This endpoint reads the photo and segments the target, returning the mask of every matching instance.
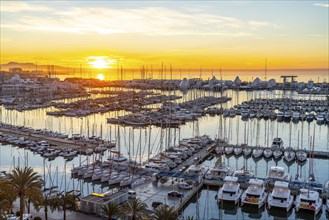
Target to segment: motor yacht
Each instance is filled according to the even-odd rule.
[[[157,163],[151,162],[146,164],[145,163],[144,168],[145,170],[153,172],[168,171],[171,169],[164,163]]]
[[[272,166],[269,171],[268,176],[267,175],[266,179],[269,183],[273,183],[275,181],[281,181],[288,182],[290,181],[292,177],[290,173],[285,172],[285,169],[282,167],[276,166]]]
[[[240,169],[242,170],[238,170],[234,171],[233,175],[231,175],[238,178],[238,182],[246,182],[253,178],[254,178],[254,173],[252,171],[245,169]]]
[[[207,172],[209,168],[208,166],[198,165],[194,165],[194,164],[189,167],[189,168],[184,171],[185,172],[189,174],[196,175],[198,176],[198,180],[201,181],[201,180],[205,175]]]
[[[281,208],[286,210],[288,212],[291,208],[293,204],[293,197],[290,193],[289,184],[288,182],[276,181],[274,185],[273,191],[269,194],[267,201],[268,205],[269,210],[270,209],[273,207]]]
[[[62,152],[61,156],[65,158],[71,158],[77,156],[77,152],[78,153],[76,150],[70,149],[65,150],[64,152]]]
[[[281,138],[277,137],[275,139],[274,137],[271,147],[273,149],[278,149],[282,150],[283,148],[283,140]]]
[[[210,179],[217,180],[224,180],[225,177],[231,175],[232,173],[230,167],[224,165],[224,164],[220,164],[214,167],[209,169],[206,174],[205,176],[205,180],[206,179],[212,180]]]
[[[218,192],[217,197],[218,202],[227,201],[234,202],[234,204],[237,204],[240,198],[242,193],[242,189],[240,189],[240,185],[238,182],[238,177],[226,176],[224,180],[224,185],[220,188]]]
[[[320,198],[319,193],[319,192],[302,188],[301,190],[300,188],[300,193],[296,198],[295,205],[297,213],[300,210],[308,210],[312,211],[317,215],[322,208],[322,198]]]
[[[43,157],[50,158],[57,157],[59,153],[59,151],[51,148],[49,148],[45,150],[42,155]]]
[[[248,204],[252,205],[256,205],[259,209],[260,208],[265,204],[268,194],[269,193],[265,192],[264,182],[263,180],[255,179],[250,179],[249,181],[249,185],[246,191],[242,194],[241,201],[241,205]]]

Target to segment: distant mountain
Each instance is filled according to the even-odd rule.
[[[26,63],[12,62],[8,62],[10,63],[0,65],[2,70],[8,71],[10,67],[11,68],[21,68],[24,70],[30,70],[28,71],[36,70],[36,64],[34,63]],[[46,72],[51,71],[51,69],[52,69],[58,73],[66,72],[70,72],[74,69],[72,68],[55,65],[37,65],[37,69],[40,70],[42,70]]]
[[[5,70],[8,70],[10,68],[15,68],[30,69],[35,69],[35,64],[33,63],[22,63],[14,62],[10,62],[6,64],[1,64],[1,68]]]

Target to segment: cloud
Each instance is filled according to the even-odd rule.
[[[319,7],[329,8],[329,4],[321,3],[316,3],[312,5]]]
[[[27,31],[32,30],[51,32],[63,32],[85,34],[93,33],[100,34],[110,34],[133,33],[148,35],[211,35],[234,36],[251,36],[253,31],[260,29],[277,27],[276,25],[265,21],[243,21],[233,17],[222,16],[215,14],[208,14],[200,11],[185,13],[181,11],[162,7],[153,7],[131,8],[120,9],[105,7],[68,7],[64,10],[57,10],[42,6],[36,7],[24,2],[16,2],[8,8],[8,4],[5,10],[14,12],[18,12],[24,8],[26,10],[48,10],[48,14],[32,13],[17,16],[16,20],[10,23],[4,21],[1,27],[22,31]],[[14,8],[15,3],[18,8]]]
[[[313,37],[328,37],[328,35],[322,34],[309,34],[306,36]]]
[[[269,22],[263,21],[257,21],[251,20],[247,22],[249,23],[247,24],[249,24],[251,28],[255,29],[266,28],[277,28],[279,27],[275,24]]]
[[[47,12],[48,11],[52,11],[53,9],[49,7],[39,5],[31,4],[26,2],[12,1],[2,1],[1,4],[0,11],[3,12],[15,12],[30,11],[34,12],[39,11]]]

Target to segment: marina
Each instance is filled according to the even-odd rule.
[[[328,33],[329,0],[293,1],[200,1],[91,1],[31,1],[0,1],[0,220],[241,220],[329,220],[329,80]]]
[[[39,109],[18,111],[1,107],[1,117],[0,136],[2,145],[0,159],[3,179],[13,166],[33,165],[45,180],[47,188],[58,187],[58,191],[51,190],[51,195],[55,196],[63,192],[72,192],[80,195],[81,203],[80,212],[100,216],[100,207],[112,200],[122,204],[136,197],[145,203],[150,213],[158,206],[167,205],[174,207],[180,214],[180,218],[192,215],[199,219],[206,219],[215,212],[208,210],[212,203],[216,204],[216,214],[229,218],[231,214],[241,216],[246,211],[253,211],[247,201],[255,201],[245,194],[252,191],[257,198],[255,187],[263,187],[266,196],[259,205],[261,212],[273,213],[269,196],[275,186],[286,188],[293,199],[293,203],[288,208],[287,214],[281,209],[279,213],[285,216],[304,216],[303,211],[294,211],[291,207],[297,207],[296,199],[305,188],[316,192],[323,205],[317,208],[317,219],[323,219],[329,191],[325,187],[329,177],[327,171],[329,155],[328,147],[329,130],[326,121],[328,110],[326,99],[321,97],[319,102],[309,101],[309,95],[277,91],[255,91],[251,92],[228,90],[218,93],[209,91],[203,94],[196,90],[189,93],[177,92],[175,96],[171,96],[172,92],[168,90],[163,97],[176,97],[170,101],[164,100],[146,105],[133,111],[116,107],[108,112],[72,116],[68,115],[56,116],[47,112],[54,112],[55,105]],[[299,100],[285,110],[293,112],[301,111],[298,106],[305,108],[306,116],[297,123],[290,114],[291,119],[282,121],[264,117],[266,111],[272,109],[278,115],[281,107],[294,100]],[[231,184],[239,186],[234,205],[227,207],[225,196],[219,201],[219,196],[232,189]],[[158,112],[169,121],[158,124],[151,121],[155,118],[152,112]],[[317,115],[323,113],[324,117],[323,124],[316,120],[307,120],[307,114]],[[100,92],[95,92],[88,97],[95,98],[100,94],[127,94],[104,90]],[[246,109],[256,109],[255,116],[246,118]],[[315,182],[310,182],[308,178],[314,168]],[[279,172],[286,173],[286,178],[279,179]],[[204,199],[205,194],[214,196],[210,199]],[[196,114],[195,118],[191,117],[191,113]],[[145,91],[144,95],[153,95]],[[295,97],[281,99],[277,97]],[[69,99],[62,103],[70,103]],[[76,99],[71,100],[76,104]]]

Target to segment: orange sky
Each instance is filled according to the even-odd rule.
[[[324,2],[313,2],[309,1],[301,2],[256,2],[252,1],[236,2],[209,2],[205,5],[198,1],[192,2],[138,2],[72,1],[65,2],[59,1],[27,2],[1,1],[1,64],[12,61],[73,66],[97,67],[93,63],[103,63],[105,67],[123,66],[127,68],[138,68],[143,65],[159,68],[163,62],[169,67],[170,63],[174,68],[210,68],[247,69],[264,68],[266,57],[268,61],[268,68],[329,68],[328,57],[328,4]]]

